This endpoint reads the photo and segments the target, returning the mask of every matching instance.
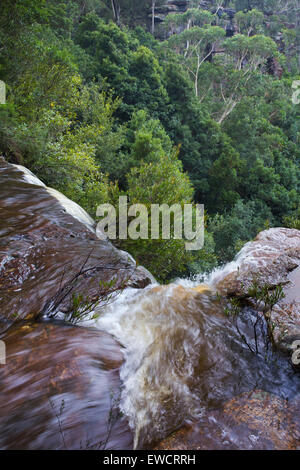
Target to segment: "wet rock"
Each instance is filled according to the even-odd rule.
[[[253,327],[257,319],[257,314],[250,308],[243,309],[237,321],[225,315],[222,306],[209,286],[188,287],[184,285],[172,284],[165,286],[153,286],[141,291],[130,289],[122,293],[115,303],[109,305],[104,315],[97,320],[97,327],[108,331],[123,345],[126,361],[122,370],[122,378],[124,385],[122,396],[122,407],[135,433],[134,444],[136,449],[151,448],[153,442],[166,437],[174,430],[183,425],[187,418],[197,419],[204,409],[213,410],[220,408],[233,397],[257,388],[275,393],[291,400],[300,390],[300,378],[295,373],[286,357],[266,345],[266,331],[264,324],[257,328],[255,336]]]
[[[277,286],[282,286],[285,297],[269,312],[270,320],[273,330],[273,336],[276,344],[285,350],[289,349],[287,345],[289,344],[288,338],[300,339],[300,231],[286,228],[275,228],[260,233],[253,242],[248,243],[242,250],[235,261],[227,266],[225,270],[215,276],[212,281],[214,286],[222,295],[242,297],[247,298],[249,289],[256,281],[259,286],[268,285],[271,290]]]
[[[220,293],[230,295],[246,296],[250,286],[256,281],[261,284],[267,284],[273,287],[280,285],[285,285],[289,283],[288,275],[300,265],[300,231],[291,229],[281,228],[275,228],[260,233],[252,242],[247,243],[238,255],[235,262],[230,263],[220,275],[213,279],[213,283]]]
[[[284,293],[285,297],[276,305],[273,308],[269,313],[270,319],[273,329],[272,334],[277,345],[283,350],[288,352],[292,351],[292,346],[295,341],[300,341],[300,267],[298,267],[287,276],[288,282],[284,287]]]
[[[145,285],[150,282],[149,274],[140,271],[136,274],[136,264],[130,255],[114,248],[110,242],[99,240],[93,228],[93,221],[80,207],[60,194],[47,188],[34,175],[20,167],[8,164],[4,159],[0,157],[0,208],[1,212],[0,231],[0,300],[1,304],[0,323],[0,333],[5,330],[18,319],[36,318],[49,300],[64,286],[73,281],[81,269],[85,272],[76,278],[76,282],[70,293],[65,297],[61,306],[61,311],[69,311],[72,306],[71,294],[82,294],[86,297],[95,298],[99,291],[99,282],[108,283],[114,280],[114,290],[123,289],[134,275],[139,281],[139,285]]]
[[[144,288],[151,284],[156,284],[157,282],[153,275],[144,267],[142,266],[138,266],[128,282],[128,287],[140,288]]]
[[[297,398],[291,403],[274,395],[258,390],[241,395],[228,401],[220,410],[205,410],[198,422],[188,424],[158,444],[154,449],[161,450],[294,450],[300,448],[300,413]]]
[[[10,329],[4,338],[7,356],[6,365],[0,365],[0,449],[132,449],[132,437],[126,420],[120,416],[118,405],[121,384],[119,376],[119,368],[123,360],[119,344],[108,334],[94,330],[52,323],[35,324],[23,322]]]

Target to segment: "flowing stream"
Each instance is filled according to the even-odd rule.
[[[290,358],[274,351],[267,341],[266,325],[261,321],[257,330],[257,354],[253,326],[257,319],[257,312],[245,307],[237,320],[226,316],[216,293],[216,284],[246,260],[250,271],[253,263],[264,263],[268,253],[258,250],[252,255],[247,244],[236,260],[211,274],[206,280],[179,280],[167,286],[153,284],[143,289],[127,288],[105,307],[97,309],[99,319],[86,321],[81,325],[89,328],[76,328],[53,322],[37,322],[28,314],[40,312],[46,300],[52,297],[62,279],[74,276],[88,255],[91,266],[110,264],[114,256],[120,268],[135,266],[126,254],[116,250],[108,243],[97,240],[93,221],[83,209],[56,191],[48,188],[25,168],[0,161],[1,207],[3,217],[0,226],[0,284],[2,334],[7,346],[7,365],[0,367],[0,422],[0,447],[8,449],[87,448],[149,448],[185,423],[200,420],[208,410],[219,410],[230,398],[255,390],[267,391],[285,400],[296,400],[300,390],[300,377],[291,365]],[[112,429],[108,418],[111,414],[111,390],[121,394],[120,405],[123,417]],[[291,296],[299,299],[299,268],[290,275],[293,286]],[[91,288],[88,276],[81,285],[83,289]],[[15,322],[14,312],[22,312],[21,322]],[[237,436],[237,448],[243,447]]]
[[[134,432],[134,448],[142,448],[152,445],[189,420],[198,420],[207,409],[217,409],[227,400],[242,393],[257,389],[267,391],[285,399],[290,399],[296,396],[300,389],[300,378],[295,372],[286,357],[272,351],[272,347],[268,344],[266,324],[261,323],[258,332],[258,354],[255,353],[254,325],[258,314],[249,308],[244,308],[237,325],[234,320],[226,317],[215,294],[213,286],[216,279],[221,277],[227,271],[226,267],[212,275],[206,285],[197,285],[197,281],[178,280],[175,284],[167,286],[151,286],[143,290],[127,289],[109,306],[103,311],[99,310],[100,316],[98,320],[92,322],[93,326],[110,333],[122,344],[125,361],[121,369],[121,378],[123,382],[121,409],[128,418],[130,426]],[[242,340],[243,335],[248,342]]]

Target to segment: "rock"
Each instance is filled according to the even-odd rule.
[[[262,284],[267,284],[273,287],[280,285],[284,285],[289,283],[288,275],[300,265],[300,231],[291,229],[281,228],[274,228],[260,233],[253,242],[247,243],[238,255],[235,261],[227,265],[225,271],[220,272],[212,279],[213,283],[220,293],[228,295],[237,295],[241,297],[246,296],[249,288],[255,280]]]
[[[278,302],[269,314],[273,330],[273,335],[275,343],[284,350],[288,350],[292,340],[300,339],[300,231],[286,228],[274,228],[260,233],[253,242],[246,244],[235,261],[226,266],[224,270],[213,276],[212,283],[219,293],[223,295],[247,298],[249,289],[255,280],[259,286],[269,285],[271,290],[280,285],[282,286],[285,298]]]
[[[119,415],[118,405],[121,383],[118,371],[123,359],[119,344],[108,334],[94,330],[52,323],[40,323],[21,322],[9,330],[4,338],[7,354],[6,365],[0,365],[0,418],[1,422],[0,435],[0,449],[7,449],[128,449],[132,448],[132,436],[126,420]],[[110,422],[111,411],[114,419]]]
[[[128,286],[130,287],[139,288],[144,288],[151,284],[157,284],[157,282],[153,275],[144,267],[139,265],[136,269],[128,282]]]
[[[284,286],[284,291],[285,297],[269,312],[270,320],[273,326],[273,337],[277,345],[283,350],[291,353],[293,342],[300,340],[300,267],[298,267],[287,276],[289,283]]]
[[[220,410],[205,410],[198,422],[188,424],[158,444],[154,450],[294,450],[300,448],[300,421],[299,400],[295,399],[292,403],[266,392],[256,390],[249,393],[245,393],[228,401]]]
[[[93,227],[93,221],[84,210],[57,191],[50,190],[30,172],[22,167],[9,164],[0,157],[0,183],[1,187],[0,204],[1,216],[0,229],[0,299],[1,303],[0,324],[0,332],[4,331],[18,319],[36,318],[61,287],[65,286],[72,281],[82,268],[86,271],[77,278],[73,289],[60,306],[62,311],[69,311],[72,307],[72,294],[82,294],[86,297],[95,298],[99,290],[99,282],[109,282],[115,280],[114,290],[123,289],[133,275],[140,286],[151,282],[149,274],[140,270],[136,274],[136,264],[130,255],[114,248],[110,242],[99,240]]]

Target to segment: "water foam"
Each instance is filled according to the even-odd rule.
[[[202,360],[204,331],[208,328],[203,319],[204,311],[211,311],[211,302],[207,286],[203,290],[207,293],[173,284],[168,286],[150,286],[142,290],[127,288],[104,312],[99,309],[100,317],[93,325],[112,334],[122,344],[125,361],[121,369],[121,378],[124,385],[121,404],[122,411],[128,417],[130,426],[135,432],[135,447],[139,448],[154,439],[162,438],[188,418],[198,417],[203,409],[196,390],[199,378],[197,371]],[[92,322],[84,323],[90,326]]]

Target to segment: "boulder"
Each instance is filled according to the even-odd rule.
[[[300,340],[300,267],[298,267],[287,276],[288,282],[284,287],[284,293],[285,297],[279,301],[269,313],[270,318],[273,328],[272,334],[276,344],[283,350],[289,352],[293,352],[293,343]]]
[[[96,235],[94,221],[83,209],[57,191],[48,188],[30,172],[22,166],[8,164],[3,158],[0,158],[0,208],[1,212],[0,231],[0,299],[1,303],[0,322],[0,334],[17,320],[28,318],[37,318],[40,314],[62,288],[72,286],[71,290],[67,289],[68,295],[64,295],[60,307],[60,311],[69,311],[72,307],[72,294],[82,294],[86,297],[96,298],[99,291],[99,282],[108,283],[114,280],[114,290],[122,290],[130,281],[132,276],[136,285],[144,286],[151,282],[151,275],[141,269],[136,273],[136,264],[129,254],[116,249],[109,241],[100,240]]]
[[[285,350],[289,350],[294,340],[300,340],[300,231],[286,228],[273,228],[259,234],[254,241],[246,244],[234,262],[230,263],[223,269],[212,276],[212,284],[221,295],[234,296],[247,299],[249,290],[255,281],[259,286],[268,285],[271,291],[278,286],[283,286],[284,298],[268,313],[273,330],[274,341],[279,347]]]
[[[95,330],[65,325],[58,322],[34,323],[22,321],[11,328],[3,338],[6,345],[6,365],[0,365],[0,449],[44,450],[71,449],[132,449],[132,436],[125,418],[121,416],[118,408],[121,385],[119,370],[123,360],[119,344],[108,334]]]
[[[130,278],[128,282],[128,287],[139,288],[144,288],[151,284],[156,284],[157,282],[153,275],[144,267],[142,266],[138,266],[133,274]]]
[[[220,410],[204,410],[201,417],[196,423],[190,423],[161,442],[154,448],[158,450],[293,450],[300,449],[300,422],[299,399],[290,402],[263,391],[255,390],[249,393],[245,393],[226,402]]]

